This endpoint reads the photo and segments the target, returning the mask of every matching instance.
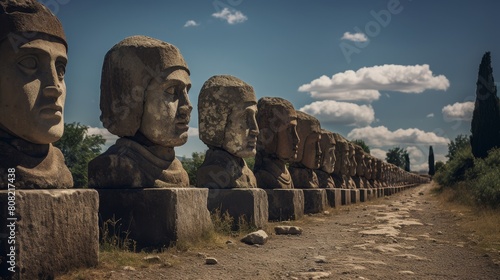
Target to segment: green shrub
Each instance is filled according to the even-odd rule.
[[[488,156],[484,159],[475,159],[474,168],[475,179],[471,183],[474,187],[475,195],[477,198],[477,202],[482,205],[496,208],[500,206],[500,149],[489,150]]]
[[[474,158],[472,154],[470,146],[466,146],[456,152],[456,154],[452,160],[451,160],[437,171],[434,180],[443,186],[452,186],[461,181],[471,179],[475,177],[473,170],[474,164]]]

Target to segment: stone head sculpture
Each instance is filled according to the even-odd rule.
[[[104,59],[101,82],[101,120],[105,128],[112,133],[121,137],[131,137],[139,133],[154,144],[167,147],[174,147],[182,145],[187,141],[187,133],[192,107],[188,97],[188,92],[191,86],[190,73],[186,63],[179,50],[171,44],[152,38],[144,36],[132,36],[123,40],[109,50]]]
[[[297,157],[295,161],[310,169],[319,169],[321,162],[321,147],[320,149],[321,129],[320,124],[318,120],[312,116],[300,111],[297,111],[297,131],[300,139]]]
[[[372,168],[372,164],[373,158],[369,155],[367,154],[364,158],[364,164],[366,168],[365,169],[365,173],[364,175],[366,179],[372,179],[373,170]]]
[[[100,101],[101,119],[105,128],[121,138],[103,154],[89,162],[89,186],[97,188],[152,188],[189,187],[188,175],[175,155],[174,147],[182,145],[187,141],[188,124],[192,107],[187,94],[191,86],[189,69],[179,50],[171,44],[146,36],[133,36],[124,39],[109,50],[104,59],[101,78],[101,97]]]
[[[355,147],[353,143],[348,142],[349,154],[349,163],[350,161],[349,170],[349,176],[355,176],[356,174],[357,165],[355,151]]]
[[[350,164],[349,155],[349,148],[347,140],[339,134],[334,132],[334,136],[336,141],[336,162],[334,170],[334,173],[338,175],[346,175],[346,176],[350,174],[349,169]]]
[[[64,130],[64,121],[63,114],[66,95],[65,75],[67,60],[67,43],[61,23],[50,10],[35,0],[5,0],[0,2],[0,163],[0,177],[5,172],[4,168],[16,167],[16,188],[68,188],[73,186],[71,174],[65,165],[62,153],[50,144],[61,138]]]
[[[336,158],[335,153],[336,142],[333,133],[324,129],[321,129],[321,133],[320,146],[322,153],[322,157],[320,169],[329,174],[333,173],[336,162]]]
[[[362,147],[358,145],[354,145],[355,149],[355,158],[357,167],[356,168],[356,175],[359,176],[363,176],[365,175],[366,165],[364,161],[365,155],[365,153]]]
[[[259,130],[256,118],[257,110],[257,100],[252,86],[237,78],[226,74],[209,78],[204,84],[200,92],[198,101],[199,137],[209,148],[205,156],[205,160],[197,172],[197,186],[218,189],[243,188],[253,188],[258,186],[255,176],[246,164],[243,158],[255,156]]]
[[[66,87],[64,78],[67,61],[67,44],[61,23],[46,7],[34,0],[26,1],[0,1],[0,127],[7,132],[32,143],[41,144],[48,144],[56,141],[62,136],[64,128],[63,111],[66,94]]]
[[[284,99],[276,97],[264,97],[258,100],[257,106],[258,112],[257,117],[257,121],[260,132],[257,143],[257,151],[263,151],[265,154],[287,161],[293,160],[297,158],[299,138],[297,132],[297,114],[292,104],[288,101]]]
[[[214,76],[205,82],[200,92],[198,103],[199,133],[201,140],[210,147],[221,148],[233,155],[242,158],[254,156],[256,152],[256,146],[259,130],[256,119],[257,107],[257,103],[255,93],[252,87],[243,81],[235,77],[227,75],[221,75],[219,76]]]

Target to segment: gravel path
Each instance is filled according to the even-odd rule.
[[[463,218],[461,214],[442,210],[431,192],[432,184],[426,184],[386,198],[381,198],[367,203],[345,206],[327,213],[310,216],[300,221],[289,223],[303,228],[303,234],[299,236],[285,236],[271,234],[267,243],[262,246],[251,246],[241,243],[229,244],[226,248],[193,252],[178,253],[173,266],[159,265],[144,269],[138,268],[134,271],[116,271],[108,273],[109,279],[362,279],[500,279],[500,252],[491,252],[481,251],[466,233],[461,232],[456,223]],[[205,265],[205,256],[213,257],[219,262],[215,265]]]

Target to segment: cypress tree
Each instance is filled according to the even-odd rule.
[[[500,119],[499,100],[497,96],[497,89],[494,82],[493,73],[491,62],[490,52],[486,52],[483,56],[479,68],[478,79],[476,85],[476,97],[471,126],[471,132],[472,134],[470,139],[473,155],[477,158],[484,158],[487,156],[487,152],[494,147],[500,147]]]
[[[431,145],[429,149],[428,161],[428,165],[429,169],[428,173],[431,177],[432,176],[435,174],[435,162],[434,157],[433,148]]]
[[[407,153],[404,154],[405,164],[405,171],[409,172],[411,171],[410,167],[410,163],[409,154]]]

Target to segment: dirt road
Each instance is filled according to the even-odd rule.
[[[463,218],[461,214],[442,210],[431,192],[432,184],[426,184],[397,194],[387,198],[380,198],[371,202],[342,207],[327,214],[320,214],[308,217],[301,221],[290,223],[302,227],[304,232],[299,236],[282,236],[273,234],[265,245],[259,247],[246,245],[242,243],[229,244],[226,248],[182,253],[171,257],[178,260],[171,266],[160,265],[144,269],[138,268],[134,271],[117,270],[108,274],[109,279],[500,279],[500,252],[495,252],[480,250],[468,234],[461,231],[457,225],[457,221]],[[219,260],[217,265],[206,265],[204,254]]]

